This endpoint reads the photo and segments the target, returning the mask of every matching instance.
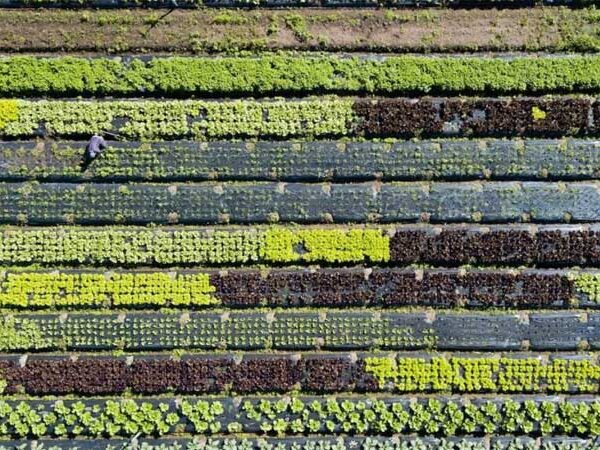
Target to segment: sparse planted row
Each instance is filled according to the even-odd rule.
[[[600,314],[575,312],[522,312],[492,314],[479,312],[460,313],[438,312],[434,315],[428,311],[334,310],[313,311],[300,309],[279,312],[257,311],[248,312],[224,311],[175,313],[171,312],[131,312],[124,314],[109,312],[59,314],[55,313],[6,315],[0,323],[0,350],[7,352],[38,351],[96,351],[120,349],[130,351],[152,351],[176,349],[228,350],[355,350],[387,349],[394,350],[438,349],[443,350],[573,350],[587,348],[600,349]]]
[[[267,8],[290,7],[356,7],[360,8],[381,6],[402,7],[410,6],[417,7],[441,6],[444,0],[315,0],[184,0],[177,4],[176,9],[186,9],[203,7],[222,8],[251,8],[262,7]],[[20,8],[18,7],[81,8],[173,8],[172,4],[165,0],[86,0],[82,1],[68,0],[1,0],[0,7]],[[507,0],[510,4],[528,6],[533,6],[532,0]],[[460,5],[460,0],[447,0],[448,5]],[[490,1],[492,5],[499,0],[475,0],[480,1]]]
[[[0,383],[4,386],[1,394],[52,395],[113,395],[129,393],[148,395],[171,393],[195,394],[282,393],[293,391],[312,393],[355,392],[436,393],[566,393],[571,394],[596,393],[600,391],[600,367],[597,356],[551,354],[546,362],[539,355],[481,354],[462,356],[431,354],[412,356],[375,355],[361,354],[356,358],[346,353],[326,354],[247,354],[239,361],[232,354],[209,355],[182,355],[177,361],[167,355],[130,357],[86,356],[74,360],[67,357],[29,357],[24,365],[8,359],[0,361]]]
[[[482,182],[360,183],[328,184],[259,182],[179,184],[104,184],[32,183],[0,183],[0,223],[44,225],[65,224],[158,224],[289,223],[345,223],[421,221],[442,222],[600,222],[600,193],[596,182]]]
[[[230,100],[218,101],[184,100],[54,101],[0,100],[0,138],[25,138],[35,136],[80,137],[103,131],[115,132],[128,139],[159,140],[190,138],[201,140],[211,140],[229,138],[328,138],[348,136],[375,137],[454,136],[537,136],[552,137],[568,135],[597,134],[600,128],[600,104],[595,98],[567,96],[533,98],[519,97],[506,99],[496,98],[418,98],[362,99],[327,97],[318,97],[299,100]]]
[[[291,11],[287,9],[224,10],[205,8],[172,11],[167,20],[160,21],[161,33],[145,34],[148,24],[156,19],[156,10],[141,8],[136,10],[54,9],[0,9],[0,21],[4,27],[0,38],[0,50],[5,53],[47,53],[54,52],[103,56],[110,55],[174,54],[237,53],[243,50],[258,52],[284,50],[337,52],[434,53],[465,52],[598,52],[600,40],[596,34],[598,13],[594,6],[574,9],[560,8],[497,9],[431,9],[426,11],[410,8],[398,11],[375,7],[367,11],[354,8],[337,9],[321,8]],[[520,27],[514,32],[516,23]],[[463,32],[467,26],[470,32]]]
[[[557,179],[572,180],[597,178],[600,167],[600,141],[587,139],[544,140],[540,139],[513,140],[487,139],[471,140],[453,139],[426,141],[366,142],[320,141],[259,141],[255,143],[215,141],[202,143],[185,141],[143,143],[135,142],[112,142],[104,154],[83,172],[80,167],[87,142],[0,142],[0,179],[11,181],[38,179],[54,181],[106,181],[145,180],[149,181],[210,180],[353,181],[379,179],[388,180],[414,180],[501,179],[536,180]]]
[[[96,450],[111,450],[117,448],[125,450],[206,450],[374,450],[463,450],[467,448],[471,450],[512,450],[516,448],[523,450],[598,450],[598,445],[591,439],[562,436],[557,438],[545,437],[539,440],[527,437],[494,436],[490,439],[479,437],[468,437],[451,439],[431,437],[402,437],[393,440],[388,437],[373,437],[355,436],[342,438],[324,437],[300,437],[278,438],[269,437],[253,438],[238,438],[231,436],[222,438],[212,437],[206,439],[185,437],[146,440],[141,438],[135,447],[128,441],[123,439],[97,440],[71,439],[67,440],[55,439],[46,439],[34,441],[3,441],[0,450],[35,450],[35,444],[40,445],[49,450],[77,450],[83,448],[92,448]]]
[[[51,227],[29,228],[3,227],[0,233],[0,263],[4,265],[19,265],[38,264],[48,266],[77,265],[130,266],[148,265],[167,266],[230,265],[261,263],[274,265],[310,263],[328,265],[355,263],[389,263],[400,264],[423,263],[454,266],[468,264],[492,265],[595,266],[600,264],[600,226],[592,224],[574,225],[491,225],[485,226],[443,225],[435,226],[422,224],[381,227],[333,226],[217,228],[213,229],[190,227],[149,228],[135,227]]]
[[[299,95],[328,93],[406,95],[437,94],[532,94],[578,92],[597,92],[600,87],[600,58],[596,56],[550,57],[516,57],[509,59],[482,57],[467,57],[388,56],[384,58],[324,56],[298,56],[263,55],[255,57],[176,57],[142,59],[126,59],[61,57],[45,58],[21,56],[0,59],[0,97],[41,96],[76,96],[80,95],[117,96],[129,95],[152,96],[239,96],[293,94]]]
[[[213,437],[205,439],[185,437],[145,440],[140,438],[136,448],[125,439],[94,440],[72,439],[67,440],[55,439],[45,439],[25,442],[19,441],[4,441],[0,446],[0,450],[35,450],[35,444],[40,445],[50,450],[77,450],[83,448],[92,448],[96,450],[112,450],[119,447],[125,450],[192,450],[362,450],[528,450],[598,450],[600,446],[595,439],[564,436],[545,436],[540,438],[503,436],[447,438],[441,438],[429,436],[416,437],[402,436],[391,439],[387,436],[381,437],[376,436],[368,437],[358,435],[350,437],[300,437],[276,438],[272,437],[250,438],[237,438],[232,436],[219,438]]]
[[[413,306],[464,307],[568,308],[577,306],[598,307],[600,303],[600,272],[591,271],[439,269],[417,270],[413,269],[357,268],[345,269],[318,269],[230,270],[226,272],[213,270],[190,270],[174,272],[154,271],[126,271],[106,272],[97,270],[25,271],[10,270],[0,277],[0,307],[11,309],[73,309],[106,308],[122,309],[171,307],[188,309],[205,308],[217,305],[232,308],[281,307],[329,307],[340,308],[356,306],[385,307]]]
[[[445,436],[464,435],[503,434],[533,436],[556,434],[568,436],[594,437],[600,434],[600,403],[588,400],[571,401],[542,397],[536,399],[474,398],[464,401],[442,398],[419,399],[413,402],[407,399],[394,397],[334,398],[307,398],[294,396],[283,398],[247,398],[238,403],[231,398],[193,398],[105,399],[21,401],[0,401],[0,436],[11,438],[38,437],[119,437],[162,436],[170,433],[217,434],[256,433],[267,435],[337,434],[388,435],[404,433]]]
[[[386,7],[420,8],[435,7],[461,8],[484,7],[522,7],[562,5],[582,7],[595,4],[595,0],[183,0],[174,8],[185,9],[202,7],[221,8],[253,8],[260,7],[269,8],[292,7],[340,7],[363,8]],[[0,7],[8,8],[37,7],[58,8],[173,8],[173,4],[165,0],[1,0]]]

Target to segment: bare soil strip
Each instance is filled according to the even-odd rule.
[[[551,51],[600,51],[600,12],[594,9],[571,9],[550,7],[521,9],[454,10],[324,9],[252,10],[248,11],[203,9],[189,11],[177,10],[159,22],[160,11],[138,10],[97,11],[91,10],[0,10],[0,52],[21,53],[134,54],[201,54],[205,53],[274,50],[292,50],[412,52]]]

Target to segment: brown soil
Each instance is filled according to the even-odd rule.
[[[0,10],[0,52],[40,53],[57,51],[77,53],[176,53],[180,54],[285,49],[289,50],[431,52],[476,51],[600,51],[600,12],[593,9],[572,10],[551,7],[545,8],[494,10],[455,10],[315,9],[261,10],[177,10],[158,23],[157,19],[164,12],[147,10],[80,11],[50,10]]]

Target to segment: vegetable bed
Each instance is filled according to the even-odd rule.
[[[317,263],[325,265],[335,265],[353,263],[403,264],[422,263],[455,266],[468,264],[517,266],[526,264],[550,267],[597,266],[600,262],[600,228],[598,224],[564,225],[505,224],[475,225],[438,225],[414,224],[381,226],[306,226],[220,227],[212,228],[190,227],[131,227],[117,226],[95,227],[0,227],[0,263],[5,266],[34,264],[51,266],[72,265],[138,266],[143,265],[170,266],[263,264],[276,265],[295,263]]]
[[[0,280],[0,307],[10,309],[90,309],[105,308],[124,309],[168,307],[186,309],[202,309],[221,306],[230,308],[285,307],[303,306],[312,307],[343,307],[358,306],[387,307],[427,305],[443,308],[459,307],[482,308],[486,307],[555,308],[600,307],[600,272],[595,270],[487,269],[429,269],[357,268],[333,269],[230,269],[226,271],[211,269],[193,269],[167,272],[152,270],[108,271],[87,269],[54,271],[42,270],[7,270]]]
[[[597,349],[600,345],[600,313],[566,312],[523,312],[519,314],[504,312],[489,314],[482,312],[439,312],[434,315],[425,310],[406,311],[402,310],[307,310],[299,309],[279,312],[256,311],[246,312],[213,310],[208,312],[131,312],[118,314],[113,312],[16,314],[6,317],[0,322],[1,332],[6,338],[0,349],[10,352],[69,350],[80,351],[94,351],[118,349],[132,351],[153,351],[177,349],[220,350],[365,350],[374,349],[407,350],[431,349],[450,350],[575,350],[586,348]]]
[[[0,137],[13,139],[40,136],[70,138],[108,131],[129,139],[162,140],[190,138],[201,140],[256,138],[266,139],[366,137],[499,136],[534,136],[557,137],[568,135],[596,135],[600,126],[600,103],[594,97],[576,96],[493,98],[459,98],[455,97],[433,98],[357,98],[328,96],[300,99],[228,100],[126,100],[104,101],[30,100],[8,99],[0,100]]]
[[[23,366],[13,358],[0,360],[0,376],[6,382],[3,395],[112,395],[128,393],[154,395],[172,392],[190,394],[282,393],[296,391],[320,394],[340,392],[449,393],[513,393],[517,394],[544,393],[584,394],[599,392],[600,367],[597,354],[574,355],[554,353],[537,356],[489,353],[464,356],[449,354],[426,353],[397,357],[392,354],[359,354],[356,358],[353,354],[342,353],[264,354],[246,353],[241,360],[230,354],[208,355],[182,354],[178,360],[167,354],[113,357],[106,355],[95,356],[85,355],[74,361],[66,355],[32,355]]]
[[[475,182],[451,183],[421,182],[412,184],[396,183],[311,184],[297,183],[249,182],[245,183],[161,184],[92,184],[32,183],[28,184],[0,183],[0,201],[5,205],[0,213],[0,223],[11,224],[133,224],[170,224],[275,223],[279,222],[320,223],[427,221],[436,222],[600,222],[600,195],[594,182],[555,183],[551,182]]]
[[[389,181],[448,180],[452,181],[485,179],[502,180],[593,180],[600,166],[600,141],[592,139],[571,139],[445,139],[414,141],[395,140],[391,142],[367,141],[266,141],[250,142],[212,141],[199,143],[194,141],[142,142],[111,142],[109,149],[83,173],[81,169],[82,152],[88,142],[72,141],[47,143],[32,141],[0,142],[0,155],[5,159],[0,168],[0,180],[10,181],[37,180],[72,182],[99,181],[151,181],[164,182],[187,181],[242,181],[251,180],[297,182],[334,181],[339,182],[381,180]]]
[[[326,93],[424,94],[459,94],[562,93],[572,91],[597,92],[600,87],[600,56],[582,56],[543,58],[519,56],[512,58],[392,56],[383,57],[293,56],[264,56],[252,57],[140,58],[127,59],[56,57],[58,58],[12,57],[0,59],[0,95],[7,97],[50,95],[54,96],[97,95],[186,96],[193,95],[212,97],[292,94],[301,95]]]
[[[287,434],[292,435],[315,434],[358,433],[366,435],[390,435],[396,433],[415,433],[421,435],[441,433],[447,436],[498,433],[525,436],[558,433],[563,435],[587,437],[596,435],[600,403],[590,400],[568,401],[540,396],[530,400],[503,398],[475,398],[467,403],[450,399],[424,398],[412,403],[400,397],[368,398],[361,400],[346,398],[317,399],[308,397],[245,399],[238,405],[229,398],[184,398],[179,400],[168,397],[139,400],[127,399],[107,399],[8,401],[0,403],[3,417],[12,417],[11,421],[0,424],[0,434],[15,438],[31,435],[37,437],[59,437],[74,434],[91,437],[148,436],[161,436],[175,431],[209,435],[223,432],[229,434],[249,432],[265,435]],[[52,424],[46,424],[49,416]]]

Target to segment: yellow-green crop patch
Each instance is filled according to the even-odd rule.
[[[383,357],[369,357],[365,359],[365,371],[373,375],[382,389],[390,385],[399,392],[441,391],[454,392],[537,392],[541,389],[546,389],[551,392],[589,392],[596,391],[600,376],[600,365],[595,361],[584,359],[557,359],[547,362],[533,356],[527,358],[491,357],[452,357],[436,356],[429,359],[414,357],[402,356],[397,358]]]
[[[100,307],[104,306],[121,307],[149,306],[162,307],[201,306],[219,304],[212,294],[216,289],[211,285],[208,274],[181,274],[171,276],[167,273],[110,273],[106,274],[80,273],[73,274],[61,273],[14,272],[6,275],[5,279],[0,281],[0,307]]]

